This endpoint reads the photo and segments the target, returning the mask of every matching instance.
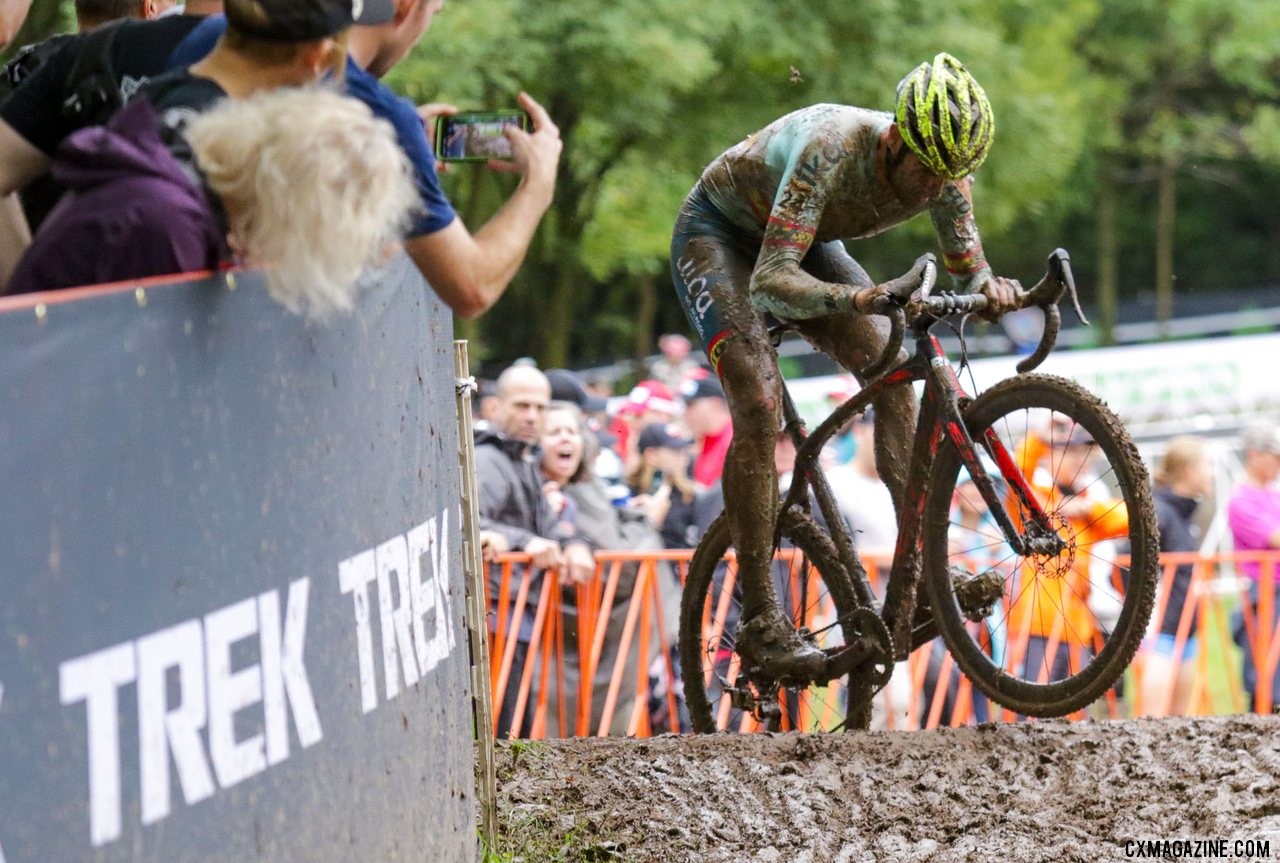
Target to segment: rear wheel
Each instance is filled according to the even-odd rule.
[[[761,726],[749,708],[754,705],[765,709],[754,712],[774,715],[778,730],[820,731],[841,729],[861,718],[862,710],[845,723],[849,702],[849,677],[818,685],[787,687],[772,693],[746,680],[737,646],[742,604],[737,562],[732,555],[728,521],[723,513],[710,525],[690,564],[681,603],[680,652],[684,690],[695,732],[750,731]],[[847,624],[858,611],[854,595],[831,540],[808,517],[796,514],[783,518],[783,547],[776,552],[772,568],[773,583],[783,612],[803,637],[827,651],[845,645]]]
[[[929,531],[924,538],[925,583],[938,627],[956,661],[980,691],[1007,708],[1031,716],[1061,716],[1080,709],[1100,696],[1122,676],[1143,638],[1152,610],[1158,576],[1158,535],[1147,473],[1124,427],[1106,405],[1071,380],[1030,374],[1008,379],[979,396],[966,408],[965,423],[980,453],[987,435],[999,439],[1063,542],[1060,553],[1016,554],[988,512],[949,438],[940,447],[932,469],[925,513],[925,525],[948,525],[948,529]],[[997,575],[1004,588],[988,614],[966,617],[956,596],[963,573]],[[1034,520],[1033,510],[1013,493],[1016,483],[1007,476],[999,493],[1014,524],[1023,533]],[[1000,470],[988,463],[988,474],[999,478]]]

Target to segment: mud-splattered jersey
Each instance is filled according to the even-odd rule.
[[[815,303],[830,295],[828,287],[802,271],[799,264],[814,243],[871,237],[928,210],[938,232],[946,266],[963,290],[974,286],[980,276],[989,274],[967,193],[968,180],[943,183],[936,195],[905,203],[877,170],[878,139],[893,122],[891,114],[849,106],[820,104],[788,114],[728,150],[706,168],[696,187],[722,218],[761,248],[752,281],[753,295],[762,294],[760,305],[784,316],[809,317],[832,309],[807,306],[806,296],[812,295]]]

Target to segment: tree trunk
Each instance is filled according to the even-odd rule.
[[[647,274],[638,277],[639,306],[637,313],[634,347],[634,357],[641,360],[653,353],[654,347],[653,333],[658,307],[658,294],[655,275]]]
[[[1118,268],[1117,206],[1115,178],[1111,165],[1105,159],[1098,175],[1098,208],[1097,212],[1098,246],[1098,310],[1099,342],[1103,345],[1115,344],[1114,330],[1117,318]]]
[[[562,368],[567,365],[571,335],[574,323],[573,314],[578,274],[568,262],[573,259],[567,255],[562,257],[545,317],[544,342],[540,365],[544,368]]]
[[[1174,251],[1174,233],[1176,218],[1176,188],[1178,161],[1176,156],[1168,155],[1160,164],[1158,178],[1158,196],[1156,232],[1156,322],[1160,337],[1167,337],[1173,313]]]

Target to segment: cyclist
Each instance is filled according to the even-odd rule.
[[[867,314],[886,293],[845,250],[841,239],[869,238],[928,210],[936,228],[946,267],[962,291],[979,291],[992,299],[991,316],[1016,307],[1022,288],[1016,281],[995,277],[985,259],[973,216],[969,175],[981,164],[993,140],[994,118],[986,94],[959,61],[944,52],[913,70],[897,86],[895,114],[824,103],[790,113],[723,153],[707,167],[683,205],[673,231],[671,263],[676,292],[726,391],[735,435],[724,466],[724,493],[744,590],[739,652],[777,678],[818,679],[826,656],[800,639],[780,611],[768,577],[778,493],[770,446],[780,425],[782,385],[762,312],[795,322],[805,338],[855,374],[873,363],[886,346],[887,320]],[[877,467],[901,509],[915,419],[913,390],[894,387],[875,402]]]

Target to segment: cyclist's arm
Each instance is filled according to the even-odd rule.
[[[849,286],[825,282],[805,272],[800,265],[814,242],[817,228],[836,172],[836,163],[822,143],[816,142],[802,148],[790,161],[766,224],[760,250],[750,283],[751,303],[757,308],[787,319],[807,319],[856,310],[856,290]]]
[[[959,291],[974,292],[993,275],[990,266],[986,261],[972,209],[971,180],[966,178],[957,182],[947,183],[930,208],[930,214],[942,248],[944,264]]]

